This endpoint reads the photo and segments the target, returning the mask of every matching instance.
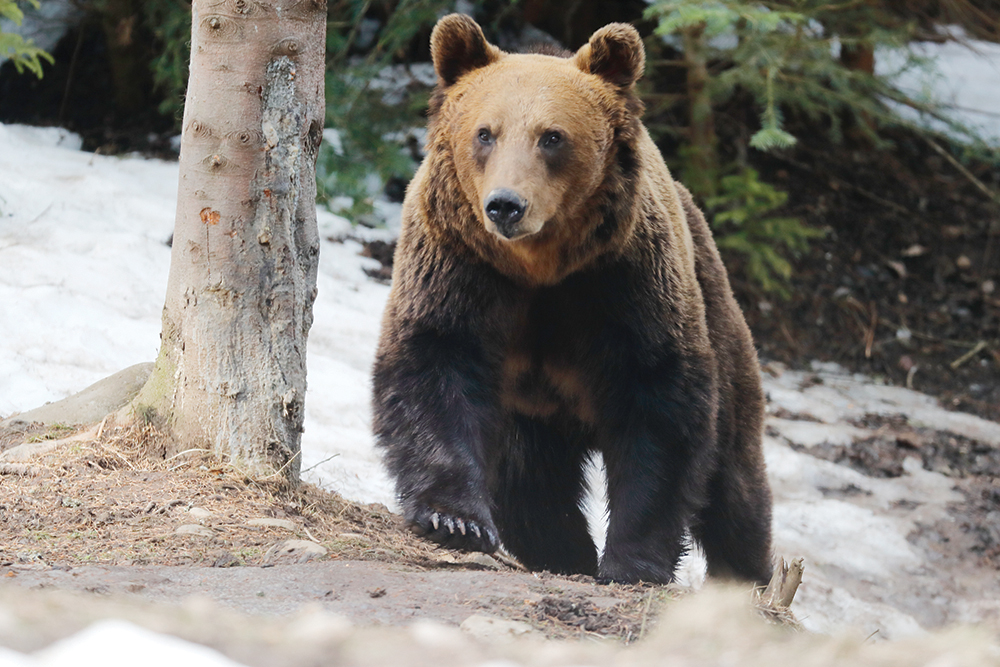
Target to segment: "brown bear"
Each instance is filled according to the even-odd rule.
[[[606,25],[573,55],[507,54],[488,42],[470,17],[449,14],[437,23],[430,42],[439,83],[431,102],[426,157],[407,191],[389,298],[374,368],[374,432],[396,485],[407,523],[418,533],[448,548],[493,552],[500,542],[529,569],[594,575],[604,580],[670,582],[690,531],[707,555],[709,573],[764,583],[769,577],[771,500],[761,448],[763,400],[755,350],[704,217],[683,187],[675,183],[640,119],[642,106],[633,89],[644,68],[644,49],[637,31],[627,24]],[[607,475],[609,522],[605,549],[600,561],[580,505],[584,489],[582,468],[592,452],[602,453]]]

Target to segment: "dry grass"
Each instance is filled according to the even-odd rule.
[[[41,444],[58,437],[55,448],[32,457],[28,463],[8,463],[0,472],[0,563],[47,566],[91,564],[226,565],[259,564],[270,546],[287,539],[309,540],[324,545],[332,559],[396,561],[417,567],[438,567],[450,559],[400,528],[398,519],[382,505],[360,505],[308,484],[293,487],[282,481],[253,479],[201,450],[190,450],[164,460],[164,439],[150,427],[115,427],[66,438],[66,429],[35,430],[18,434]],[[281,519],[292,522],[293,529],[247,524],[252,519]],[[204,536],[176,533],[181,525],[198,525],[208,529]]]

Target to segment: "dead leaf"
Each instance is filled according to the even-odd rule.
[[[902,262],[893,260],[886,260],[886,265],[890,268],[896,273],[899,278],[907,278],[907,271],[905,266]]]

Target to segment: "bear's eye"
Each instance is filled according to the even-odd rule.
[[[543,134],[540,141],[540,145],[544,148],[553,148],[561,144],[563,140],[562,134],[557,131],[550,131]]]
[[[489,130],[485,128],[481,128],[478,132],[477,136],[479,141],[484,144],[488,144],[492,142],[493,138],[492,134]]]

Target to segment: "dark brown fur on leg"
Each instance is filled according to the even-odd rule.
[[[559,429],[559,424],[520,415],[512,417],[505,443],[497,447],[496,460],[491,464],[493,511],[503,544],[523,564],[531,570],[543,570],[565,574],[583,573],[593,575],[597,573],[597,552],[588,530],[588,525],[580,506],[584,488],[582,474],[586,449],[580,445],[586,436],[573,428]]]
[[[695,245],[697,271],[705,301],[709,334],[718,362],[720,405],[718,420],[719,463],[708,488],[708,501],[692,528],[695,536],[706,553],[710,576],[748,580],[766,584],[772,573],[771,532],[771,494],[767,479],[761,446],[764,404],[756,355],[749,330],[732,295],[725,271],[704,216],[695,205],[687,188],[677,185]]]

